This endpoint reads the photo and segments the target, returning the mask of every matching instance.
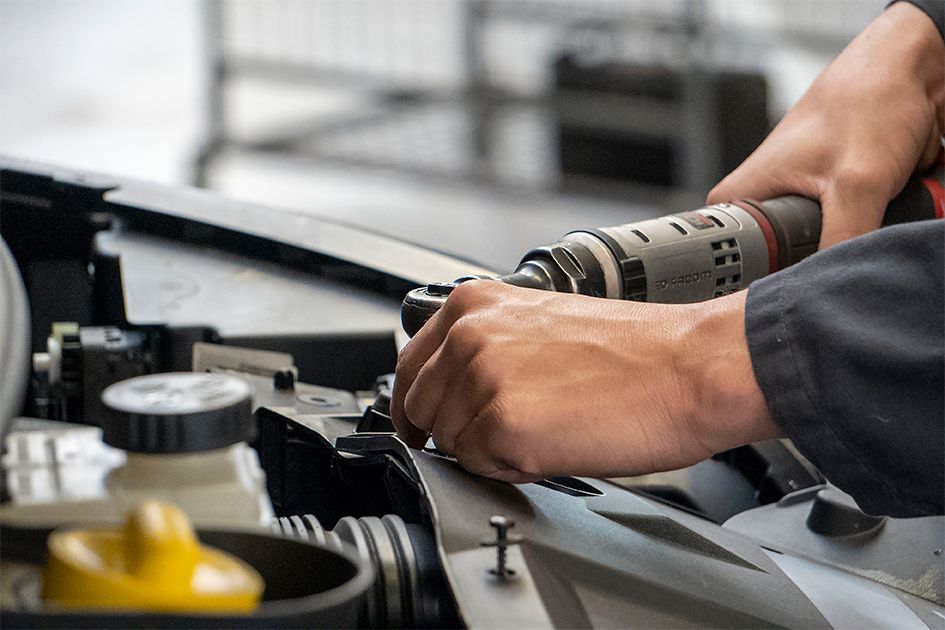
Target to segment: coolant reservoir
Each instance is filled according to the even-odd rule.
[[[102,399],[110,412],[101,420],[104,442],[128,453],[125,464],[111,471],[106,479],[106,488],[119,513],[127,513],[145,500],[153,499],[178,505],[197,525],[267,527],[274,514],[265,488],[265,477],[255,452],[246,443],[256,435],[251,406],[251,389],[245,381],[229,374],[180,372],[155,374],[133,378],[112,385],[103,392]]]
[[[48,562],[42,578],[42,599],[61,607],[147,610],[170,612],[220,612],[245,613],[253,611],[258,605],[264,586],[259,573],[245,562],[228,554],[200,545],[186,515],[176,507],[156,502],[146,502],[133,512],[121,528],[53,532],[48,539]]]

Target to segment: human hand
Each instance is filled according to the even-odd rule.
[[[821,249],[880,227],[887,203],[898,194],[913,173],[930,167],[940,149],[945,122],[945,46],[933,23],[922,11],[905,1],[888,8],[831,63],[757,150],[708,194],[709,204],[740,198],[768,199],[787,194],[797,194],[819,200],[824,214],[820,245]]]
[[[455,456],[460,464],[472,472],[511,482],[526,482],[557,475],[619,476],[673,469],[692,464],[728,448],[778,435],[779,430],[769,416],[752,371],[744,333],[744,292],[699,304],[677,305],[642,304],[518,288],[489,280],[460,283],[437,314],[410,341],[400,355],[390,413],[400,436],[412,446],[420,447],[431,433],[439,450]]]

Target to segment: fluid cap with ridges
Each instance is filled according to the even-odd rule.
[[[252,413],[250,386],[240,378],[228,374],[176,372],[140,376],[111,385],[102,392],[102,399],[109,412],[101,420],[104,441],[111,446],[128,451],[147,453],[179,453],[217,449],[254,438],[256,429]]]

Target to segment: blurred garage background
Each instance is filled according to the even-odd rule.
[[[320,214],[472,258],[501,270],[512,266],[525,250],[573,228],[612,224],[698,206],[709,188],[753,149],[820,71],[884,6],[885,0],[247,0],[216,2],[193,0],[0,0],[0,151],[5,155],[172,184],[205,186],[231,197]]]

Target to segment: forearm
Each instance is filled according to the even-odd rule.
[[[778,437],[782,430],[772,419],[753,370],[746,335],[745,320],[747,292],[741,291],[731,295],[688,306],[690,316],[681,324],[684,331],[680,338],[681,349],[678,353],[682,358],[679,368],[683,381],[690,384],[690,395],[695,402],[696,417],[691,420],[691,424],[708,451],[715,453],[748,443]]]

